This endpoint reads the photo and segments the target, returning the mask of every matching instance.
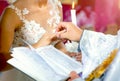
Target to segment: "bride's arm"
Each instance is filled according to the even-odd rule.
[[[60,50],[66,54],[68,54],[69,53],[65,47],[64,43],[61,41],[59,42],[55,45],[56,48]]]
[[[38,42],[32,45],[34,48],[37,48],[45,46],[52,44],[52,42],[56,41],[57,39],[57,37],[55,33],[46,32],[38,41]]]
[[[12,66],[8,65],[6,61],[11,58],[10,53],[10,49],[12,45],[14,35],[14,31],[18,28],[16,27],[20,27],[18,25],[21,23],[18,17],[14,12],[14,11],[8,8],[6,8],[1,17],[0,24],[0,71],[2,71],[10,69],[11,67]]]

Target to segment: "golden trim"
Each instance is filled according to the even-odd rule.
[[[93,71],[92,72],[85,80],[87,81],[91,81],[96,78],[99,78],[106,70],[111,63],[114,59],[118,51],[118,49],[114,49],[109,55],[102,63],[103,64],[101,64]]]

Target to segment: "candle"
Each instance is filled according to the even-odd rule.
[[[75,4],[74,0],[72,2],[72,4],[71,15],[71,19],[73,24],[77,25],[76,16],[76,10],[74,9],[75,5]]]

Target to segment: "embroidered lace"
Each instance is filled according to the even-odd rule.
[[[22,22],[24,23],[22,28],[15,32],[14,42],[13,43],[13,47],[20,46],[22,45],[23,47],[24,44],[22,40],[24,40],[31,44],[36,43],[42,36],[46,31],[38,22],[37,24],[35,20],[32,20],[28,21],[25,17],[25,15],[29,14],[29,10],[26,8],[25,8],[22,10],[19,9],[12,4],[8,7],[14,9],[16,13],[19,17]],[[49,26],[54,26],[54,29],[60,21],[61,17],[59,15],[60,11],[57,9],[55,8],[58,8],[54,6],[57,6],[62,7],[59,1],[58,0],[54,0],[53,2],[50,0],[48,0],[48,4],[51,3],[53,5],[54,4],[53,8],[51,9],[49,14],[51,15],[51,19],[50,17],[47,21],[47,24],[51,25]]]
[[[44,28],[45,27],[42,27],[40,23],[38,23],[34,20],[28,20],[24,17],[30,13],[30,11],[26,8],[25,8],[22,10],[21,10],[12,4],[13,2],[12,2],[10,6],[7,7],[10,8],[14,10],[17,15],[18,15],[20,19],[23,23],[22,27],[18,30],[15,31],[14,41],[13,42],[13,46],[11,47],[21,46],[25,45],[24,44],[23,40],[27,41],[28,43],[32,44],[38,41],[46,31]],[[5,72],[1,74],[2,76],[0,77],[0,81],[34,81],[34,80],[28,77],[19,71],[15,69],[12,69],[12,70]],[[52,4],[52,8],[51,6],[49,14],[51,15],[51,17],[47,19],[47,24],[51,25],[55,27],[56,27],[56,25],[60,22],[60,18],[61,18],[59,15],[60,11],[57,9],[55,8],[59,8],[56,6],[62,7],[60,2],[57,0],[48,0],[48,4]],[[11,0],[9,1],[13,1],[15,2],[17,0]],[[5,78],[6,77],[8,78]]]

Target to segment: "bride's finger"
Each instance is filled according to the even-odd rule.
[[[63,31],[56,32],[57,37],[59,38],[63,38],[64,37],[64,33],[68,32],[66,31],[68,30],[61,30]]]

